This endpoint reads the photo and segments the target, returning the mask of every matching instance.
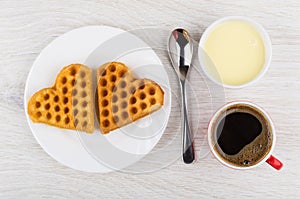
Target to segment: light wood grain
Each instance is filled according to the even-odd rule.
[[[280,1],[224,1],[220,0],[208,1],[134,1],[106,1],[100,0],[88,1],[80,0],[74,1],[0,0],[0,7],[0,116],[0,138],[1,142],[0,155],[0,198],[136,198],[140,197],[151,198],[183,198],[188,196],[194,198],[298,198],[300,193],[300,160],[299,156],[300,146],[300,111],[299,107],[300,97],[299,91],[300,85],[300,2],[296,0]],[[179,159],[165,168],[151,173],[137,175],[125,173],[93,174],[76,171],[61,165],[46,154],[34,139],[27,124],[23,108],[23,93],[27,75],[33,62],[41,50],[56,37],[72,29],[89,25],[108,25],[129,30],[146,27],[167,30],[180,26],[187,28],[197,42],[206,27],[216,19],[231,15],[242,15],[250,17],[263,25],[270,34],[273,45],[273,59],[270,69],[262,79],[252,86],[237,90],[225,90],[226,101],[245,99],[253,101],[266,109],[273,119],[277,130],[277,144],[274,152],[285,164],[284,170],[277,172],[265,164],[250,171],[238,171],[229,169],[221,165],[209,152],[204,140],[207,121],[214,110],[205,108],[209,103],[201,98],[200,105],[191,105],[190,114],[195,135],[198,158],[196,164],[186,165]],[[178,131],[180,116],[179,109],[175,102],[172,106],[172,112],[169,125],[163,139],[158,146],[168,142],[168,138]],[[176,94],[178,87],[175,75],[170,72],[170,80]],[[205,88],[193,86],[196,95],[205,95]],[[195,85],[201,81],[198,76],[191,74],[191,79],[196,81]],[[168,62],[165,53],[160,53],[164,63]]]

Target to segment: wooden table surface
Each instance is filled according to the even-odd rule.
[[[299,156],[300,146],[300,111],[299,107],[300,97],[300,2],[296,0],[280,1],[225,1],[221,0],[203,1],[160,1],[154,0],[146,2],[136,1],[108,1],[98,0],[90,1],[78,0],[74,1],[0,0],[0,116],[0,139],[1,143],[0,154],[0,198],[149,198],[187,198],[187,196],[194,198],[296,198],[300,195],[300,160]],[[197,42],[207,26],[219,18],[232,15],[241,15],[250,17],[263,25],[270,35],[273,45],[273,57],[270,69],[260,81],[246,88],[231,90],[226,88],[224,102],[240,99],[249,100],[263,107],[271,115],[277,130],[277,144],[273,153],[284,162],[285,166],[281,171],[276,171],[266,164],[249,171],[237,171],[224,167],[209,153],[202,153],[208,149],[203,142],[207,121],[213,109],[204,109],[210,102],[200,101],[201,112],[194,109],[189,112],[201,121],[193,119],[192,125],[195,134],[198,159],[193,165],[184,165],[180,158],[165,168],[150,173],[134,174],[116,172],[105,174],[84,173],[65,167],[47,155],[35,140],[27,124],[24,110],[23,97],[26,78],[33,62],[42,49],[55,38],[72,29],[90,25],[107,25],[129,30],[140,28],[152,28],[168,30],[181,26],[189,30]],[[165,134],[170,136],[174,131],[174,126],[181,112],[177,106],[172,106],[172,115]],[[179,88],[174,74],[170,74],[170,81],[175,90]],[[201,93],[201,87],[195,86],[195,92]],[[164,136],[161,142],[166,142],[168,136]],[[161,57],[166,57],[162,52]]]

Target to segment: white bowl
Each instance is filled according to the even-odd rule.
[[[208,78],[217,84],[227,88],[241,88],[247,86],[256,82],[265,74],[270,65],[272,56],[272,46],[270,38],[268,34],[264,28],[261,25],[249,18],[241,16],[228,16],[230,17],[225,17],[218,20],[212,23],[204,32],[200,40],[198,48],[198,58],[202,69]],[[232,20],[239,20],[245,22],[246,22],[252,26],[257,30],[261,37],[263,41],[265,50],[265,62],[259,74],[254,78],[252,80],[242,84],[238,85],[232,85],[226,84],[218,80],[214,77],[212,75],[207,69],[208,67],[205,60],[205,57],[208,57],[203,49],[203,47],[208,37],[212,30],[213,30],[219,25],[227,21],[231,21]]]

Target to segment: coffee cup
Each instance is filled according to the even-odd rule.
[[[214,156],[223,164],[231,168],[243,170],[256,167],[266,162],[274,168],[280,170],[284,165],[276,158],[272,154],[274,147],[275,147],[276,137],[274,125],[269,115],[260,107],[250,102],[244,101],[235,101],[225,105],[218,110],[216,112],[211,119],[208,126],[208,140],[209,146]]]

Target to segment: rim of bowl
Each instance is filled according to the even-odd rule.
[[[263,77],[266,72],[268,69],[271,63],[272,55],[272,45],[270,37],[266,30],[263,27],[263,26],[250,18],[242,16],[228,16],[222,18],[215,21],[205,29],[200,39],[198,47],[198,57],[200,64],[200,66],[207,77],[212,81],[217,84],[226,88],[230,88],[235,89],[242,88],[250,85],[256,82]],[[204,54],[201,52],[204,52],[203,47],[204,44],[209,34],[216,27],[222,23],[227,22],[225,21],[230,21],[233,20],[238,20],[246,22],[256,29],[257,31],[260,35],[263,41],[265,49],[265,61],[263,66],[260,72],[251,80],[245,83],[238,85],[232,85],[223,83],[215,78],[207,71],[207,67],[203,58]]]

